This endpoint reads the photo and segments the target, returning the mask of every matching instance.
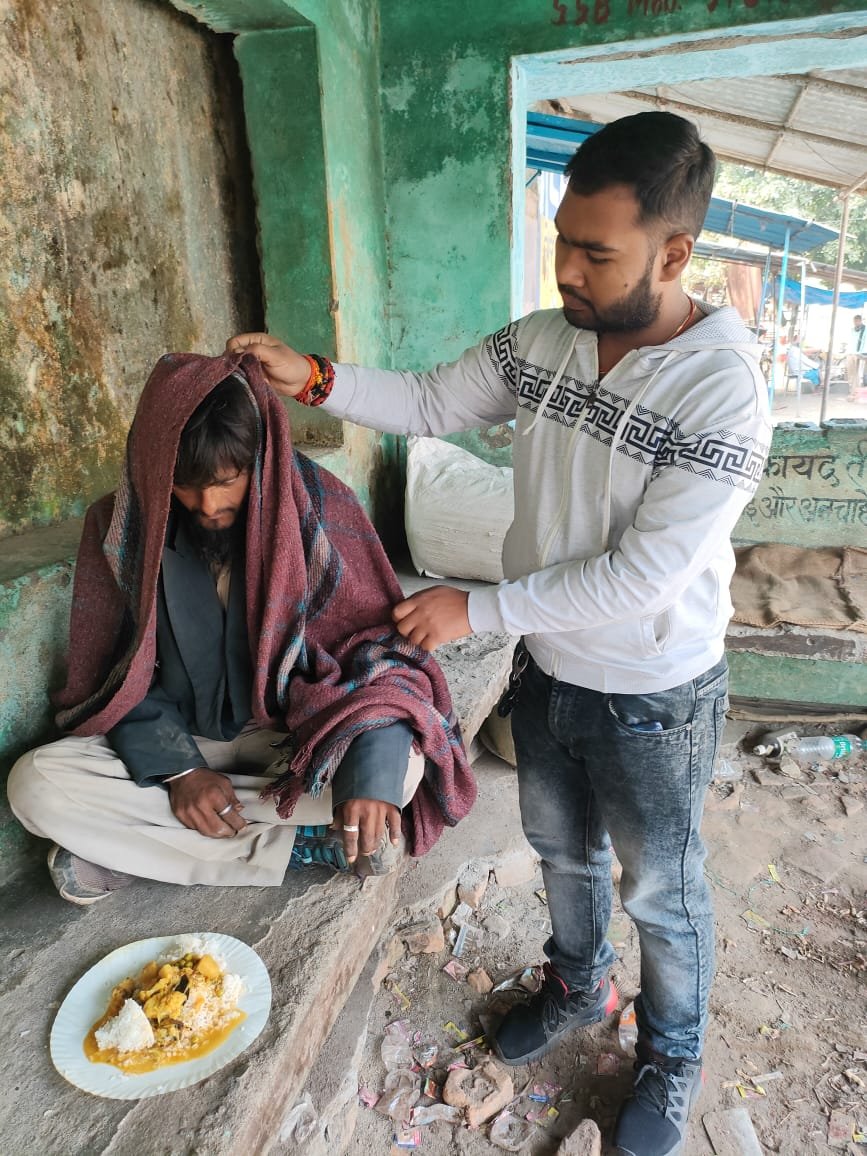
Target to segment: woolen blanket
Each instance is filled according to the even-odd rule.
[[[104,734],[145,697],[152,679],[156,654],[156,594],[180,435],[192,412],[214,387],[237,370],[245,378],[260,417],[260,445],[250,484],[246,525],[247,621],[254,673],[253,714],[257,725],[287,729],[286,771],[271,788],[280,816],[288,818],[303,790],[318,795],[331,778],[351,740],[361,732],[403,720],[411,726],[426,760],[425,776],[409,808],[408,843],[412,855],[424,854],[447,825],[454,825],[470,811],[476,792],[443,674],[433,657],[401,637],[391,623],[391,608],[404,596],[378,538],[351,489],[293,449],[286,410],[265,382],[258,360],[247,353],[211,358],[190,354],[167,354],[157,363],[142,393],[128,439],[125,463],[118,489],[88,509],[75,572],[67,683],[57,697],[59,727],[80,735]]]

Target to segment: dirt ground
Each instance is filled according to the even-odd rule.
[[[693,1113],[682,1156],[734,1156],[758,1151],[793,1156],[842,1152],[867,1154],[867,1061],[865,978],[867,963],[865,800],[867,761],[863,756],[825,764],[779,766],[748,753],[764,726],[729,723],[719,766],[733,778],[715,780],[709,794],[703,831],[709,851],[707,870],[716,908],[718,957],[705,1057],[705,1087]],[[454,978],[443,970],[453,958],[448,942],[438,953],[410,954],[392,940],[391,967],[375,1000],[360,1091],[362,1103],[350,1152],[365,1156],[417,1148],[431,1156],[474,1156],[503,1150],[490,1140],[491,1121],[474,1130],[442,1120],[406,1131],[373,1106],[388,1077],[380,1048],[389,1023],[404,1019],[416,1061],[431,1064],[415,1074],[442,1086],[452,1063],[479,1064],[486,1056],[483,1042],[458,1053],[458,1028],[471,1041],[489,1029],[520,994],[513,989],[476,996],[460,973]],[[638,992],[638,942],[632,922],[616,906],[608,935],[620,956],[613,975],[622,999],[614,1017],[570,1036],[539,1062],[509,1071],[514,1083],[513,1116],[540,1115],[539,1122],[528,1126],[525,1153],[550,1154],[584,1116],[594,1119],[607,1139],[616,1111],[631,1082],[632,1060],[617,1040],[620,1009]],[[542,959],[542,945],[550,929],[540,873],[514,887],[499,886],[492,875],[478,909],[465,917],[472,930],[458,963],[487,971],[496,986]],[[731,1108],[747,1113],[761,1148],[711,1142],[717,1112]],[[804,726],[802,734],[846,730]],[[417,1102],[417,1110],[436,1102],[428,1095]],[[446,936],[456,930],[448,916],[443,922]]]
[[[788,390],[779,391],[775,393],[772,416],[775,423],[798,421],[819,423],[821,414],[821,393],[817,391],[809,393],[804,392],[799,400],[794,385],[790,384]],[[862,391],[857,401],[851,402],[847,400],[846,386],[835,383],[831,390],[825,416],[826,420],[836,419],[867,420],[867,391]]]

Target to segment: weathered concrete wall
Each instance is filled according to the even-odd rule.
[[[0,370],[0,536],[81,513],[87,502],[114,486],[127,428],[147,373],[165,349],[217,352],[235,327],[259,322],[260,302],[248,160],[240,116],[237,74],[229,40],[208,32],[167,5],[149,0],[79,0],[74,6],[9,0],[0,9],[0,335],[4,354]]]
[[[116,483],[127,430],[147,373],[166,349],[218,352],[229,333],[262,323],[253,205],[237,68],[228,37],[219,37],[157,0],[78,0],[74,6],[7,0],[0,14],[0,385],[0,773],[25,749],[49,735],[52,713],[48,692],[62,682],[73,563],[81,524],[67,520]],[[9,859],[27,840],[0,805],[0,860]]]

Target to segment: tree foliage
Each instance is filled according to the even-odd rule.
[[[714,191],[716,195],[743,203],[798,216],[838,230],[841,222],[842,203],[836,190],[798,179],[730,163],[720,163]],[[852,194],[844,264],[849,268],[867,271],[867,198],[859,193]],[[832,242],[811,252],[809,258],[834,265],[837,257],[837,241]]]

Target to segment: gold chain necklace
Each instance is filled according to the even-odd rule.
[[[689,298],[689,307],[684,318],[672,334],[664,341],[658,344],[664,345],[678,337],[688,326],[691,322],[696,312],[696,304],[695,299]],[[613,368],[613,364],[603,371],[600,363],[599,368],[599,378],[606,375]]]

